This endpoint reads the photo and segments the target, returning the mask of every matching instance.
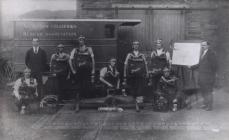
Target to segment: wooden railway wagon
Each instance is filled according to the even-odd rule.
[[[14,21],[14,36],[15,42],[13,56],[13,60],[15,68],[15,71],[22,71],[25,67],[25,54],[27,50],[31,47],[32,39],[34,37],[38,37],[40,41],[40,46],[46,51],[48,58],[47,58],[49,63],[51,55],[54,53],[58,44],[61,43],[65,46],[65,51],[69,53],[77,44],[77,39],[80,35],[84,35],[86,38],[86,44],[92,47],[94,52],[96,64],[96,70],[100,69],[107,61],[111,57],[117,57],[119,53],[123,53],[122,49],[118,48],[118,34],[120,26],[134,26],[142,22],[141,20],[133,19],[22,19]]]
[[[25,65],[25,56],[26,52],[32,45],[32,37],[39,37],[40,47],[46,51],[47,55],[48,63],[49,63],[51,55],[56,52],[56,46],[61,43],[65,46],[65,52],[70,53],[73,48],[78,45],[78,38],[81,34],[86,37],[86,44],[92,48],[94,52],[95,60],[96,64],[95,64],[97,75],[101,67],[105,66],[108,61],[111,57],[117,57],[119,60],[121,68],[123,65],[123,57],[119,57],[126,55],[122,48],[123,46],[118,45],[119,39],[120,29],[124,26],[131,29],[134,26],[142,22],[141,20],[133,19],[22,19],[14,21],[14,35],[15,43],[13,51],[13,59],[14,67],[16,72],[22,72],[26,66]],[[44,82],[45,89],[44,94],[55,94],[55,78],[49,76],[48,81]],[[71,98],[74,96],[75,88],[70,83],[70,79],[66,82],[64,94]],[[131,43],[127,46],[131,49]]]

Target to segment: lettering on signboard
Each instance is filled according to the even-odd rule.
[[[15,38],[19,40],[30,39],[34,37],[39,37],[40,39],[49,40],[61,40],[65,39],[70,40],[74,40],[78,35],[78,26],[73,22],[61,22],[60,20],[60,23],[55,22],[41,21],[31,22],[33,21],[28,22],[24,22],[23,21],[19,22],[16,22],[15,34]]]

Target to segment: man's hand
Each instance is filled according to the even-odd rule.
[[[126,79],[125,77],[122,83],[123,86],[126,86],[127,82],[126,83]]]
[[[113,88],[113,85],[109,83],[108,82],[108,86],[111,88]]]
[[[187,68],[189,68],[189,69],[193,67],[190,65],[188,65]]]
[[[21,97],[19,94],[17,95],[14,96],[19,100],[21,99]]]
[[[146,76],[146,78],[149,78],[149,73],[147,71]]]
[[[76,71],[74,70],[71,71],[73,72],[71,73],[76,74]]]

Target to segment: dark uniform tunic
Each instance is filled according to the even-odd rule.
[[[154,86],[155,90],[156,90],[159,80],[162,75],[163,72],[162,71],[167,65],[168,67],[168,62],[166,54],[167,53],[163,48],[161,54],[158,54],[157,50],[154,50],[151,55],[151,68],[159,70],[152,76],[152,85]]]
[[[152,67],[154,68],[164,70],[162,69],[168,65],[167,59],[166,52],[163,48],[161,55],[160,53],[159,55],[156,50],[152,52],[152,60],[151,58]]]
[[[65,53],[57,53],[53,55],[52,54],[51,63],[51,71],[52,71],[57,74],[60,75],[66,75],[68,73],[68,69],[69,67],[68,62],[69,56]]]
[[[55,86],[56,91],[59,96],[60,101],[64,96],[62,93],[65,93],[63,92],[65,85],[66,87],[66,80],[68,75],[69,67],[68,61],[69,59],[69,55],[65,53],[61,52],[63,53],[56,53],[52,55],[51,60],[51,71],[55,73],[56,75],[55,81],[57,82],[55,82],[56,88]]]
[[[127,61],[127,83],[130,87],[131,94],[135,97],[141,96],[143,91],[143,89],[145,82],[146,69],[145,64],[146,66],[145,58],[144,54],[140,53],[137,55],[136,56],[133,52],[128,54],[129,55],[129,59]]]

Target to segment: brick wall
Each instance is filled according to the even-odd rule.
[[[217,35],[218,27],[217,18],[217,14],[215,10],[189,10],[186,12],[185,19],[185,38],[187,39],[191,39],[195,40],[198,39],[208,40],[214,47],[215,45],[218,37]]]
[[[229,52],[229,12],[228,7],[223,8],[219,9],[218,16],[218,22],[217,22],[219,27],[218,32],[218,41],[217,48],[218,52],[219,68],[220,79],[223,79],[219,82],[221,82],[221,85],[223,85],[229,88]]]

